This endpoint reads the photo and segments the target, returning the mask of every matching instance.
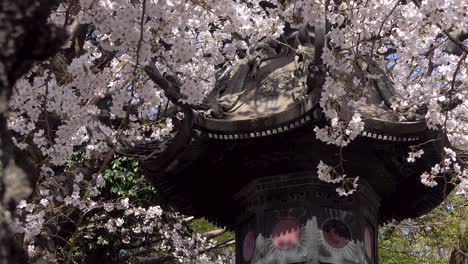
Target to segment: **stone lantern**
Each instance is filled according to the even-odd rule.
[[[145,172],[158,187],[163,199],[183,213],[206,218],[220,226],[224,226],[236,232],[236,264],[273,263],[283,264],[290,263],[377,263],[377,233],[379,225],[393,219],[399,220],[423,215],[441,203],[449,189],[442,182],[432,189],[421,184],[420,175],[442,159],[442,148],[448,144],[438,133],[428,129],[423,118],[414,117],[412,121],[401,122],[387,105],[380,103],[392,95],[392,83],[382,76],[367,93],[368,100],[357,108],[365,123],[364,130],[350,145],[342,149],[315,139],[314,127],[327,124],[319,106],[320,88],[324,80],[324,71],[319,57],[323,39],[323,27],[313,29],[291,30],[285,38],[289,45],[310,53],[301,57],[291,52],[281,52],[281,48],[270,42],[254,47],[227,72],[218,76],[217,88],[208,97],[209,111],[186,111],[185,121],[163,155],[149,157],[144,164]],[[359,176],[357,192],[347,196],[338,196],[335,184],[325,183],[317,178],[317,165],[321,161],[327,164],[335,164],[341,160],[346,175]],[[423,143],[424,157],[411,164],[406,161],[410,146]],[[350,109],[343,108],[340,112],[340,119],[350,120]]]

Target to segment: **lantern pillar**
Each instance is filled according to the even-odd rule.
[[[326,263],[332,264],[355,263],[361,264],[368,263],[377,263],[377,236],[379,199],[377,195],[364,180],[360,180],[360,184],[356,192],[349,196],[339,197],[336,192],[336,186],[322,182],[317,177],[315,172],[303,172],[259,178],[254,180],[244,187],[236,196],[239,205],[236,221],[236,263],[240,264],[269,263],[285,264],[290,263]]]

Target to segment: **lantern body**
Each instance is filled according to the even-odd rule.
[[[378,216],[379,198],[369,185],[362,181],[359,191],[348,197],[338,197],[334,186],[319,181],[314,172],[301,172],[262,178],[253,181],[240,191],[236,196],[240,210],[236,216],[237,264],[256,263],[377,263],[376,254],[377,243],[376,232],[378,225]]]

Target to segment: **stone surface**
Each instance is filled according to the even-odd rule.
[[[367,183],[362,182],[358,192],[349,197],[336,197],[335,186],[321,182],[313,173],[295,173],[269,177],[254,180],[239,192],[235,198],[241,210],[237,212],[236,225],[237,248],[242,248],[238,252],[238,263],[244,264],[251,263],[328,263],[332,264],[353,263],[377,263],[376,257],[377,240],[375,231],[378,226],[378,217],[379,198]],[[241,242],[247,238],[251,240],[252,233],[255,238],[254,253],[252,257],[248,259],[239,257],[246,254],[246,249],[250,253],[251,247],[242,247]]]

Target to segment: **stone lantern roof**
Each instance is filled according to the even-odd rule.
[[[266,39],[238,55],[232,64],[226,64],[217,74],[215,87],[201,104],[192,106],[181,103],[184,98],[178,90],[180,82],[166,80],[154,65],[145,67],[147,74],[164,90],[167,97],[184,112],[184,116],[177,124],[177,133],[161,152],[150,146],[144,147],[148,157],[144,160],[144,172],[156,185],[164,201],[185,214],[204,217],[218,225],[234,230],[236,234],[236,264],[268,263],[350,263],[361,264],[378,263],[377,244],[378,225],[393,219],[399,220],[421,216],[440,204],[454,187],[438,177],[436,187],[427,187],[421,183],[421,175],[443,159],[445,147],[451,146],[444,133],[429,129],[424,118],[425,109],[410,112],[403,109],[392,109],[395,93],[392,82],[376,63],[369,59],[359,58],[340,70],[327,70],[322,60],[326,23],[295,29],[288,27],[279,39]],[[326,117],[334,114],[342,124],[352,123],[355,113],[359,113],[365,128],[345,147],[340,147],[317,140],[316,130],[331,124]],[[359,178],[357,191],[349,196],[338,196],[335,185],[321,181],[318,176],[317,165],[321,162],[331,165],[338,164],[342,174]],[[325,109],[322,92],[329,84],[342,86],[344,92],[332,101],[330,109]],[[406,161],[412,145],[424,150],[424,156],[411,163]],[[341,84],[329,81],[339,75]]]
[[[314,127],[328,124],[319,107],[320,89],[325,79],[323,68],[316,67],[317,60],[298,58],[297,54],[276,52],[265,57],[265,42],[243,59],[239,59],[231,69],[219,77],[217,86],[207,99],[208,108],[186,111],[186,117],[172,143],[174,149],[169,145],[167,154],[148,158],[144,164],[145,174],[153,180],[165,200],[184,213],[197,216],[203,216],[223,226],[234,227],[239,191],[254,180],[270,176],[292,173],[308,172],[316,175],[317,165],[321,160],[329,164],[337,163],[339,148],[322,142],[315,138]],[[380,204],[378,222],[422,216],[441,203],[452,187],[440,183],[432,189],[421,184],[420,175],[441,160],[443,147],[450,145],[438,132],[429,130],[422,115],[405,116],[390,109],[389,104],[394,92],[390,81],[383,74],[367,92],[367,101],[356,104],[351,109],[345,101],[352,98],[344,98],[339,118],[350,121],[352,110],[360,112],[365,124],[364,131],[343,150],[344,166],[348,175],[358,176],[371,187],[376,194],[376,204]],[[411,164],[406,161],[410,146],[423,143],[424,157]],[[313,45],[302,45],[302,49],[315,53]],[[369,72],[379,74],[377,68],[370,65]],[[272,50],[278,49],[275,44],[267,43]]]

